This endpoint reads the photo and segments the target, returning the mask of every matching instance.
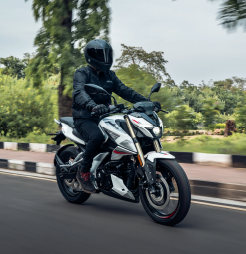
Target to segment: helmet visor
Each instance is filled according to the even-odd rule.
[[[100,62],[105,63],[112,63],[112,49],[107,48],[105,49],[90,48],[86,50],[88,51],[87,52],[89,56],[90,57]]]

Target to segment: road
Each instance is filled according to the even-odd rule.
[[[102,194],[94,194],[84,205],[76,205],[68,203],[61,195],[55,182],[4,174],[0,174],[0,253],[39,254],[43,253],[54,254],[68,254],[79,253],[94,254],[149,253],[194,253],[199,254],[206,253],[246,253],[246,212],[196,204],[192,204],[189,213],[184,221],[175,227],[168,227],[157,224],[148,217],[140,204],[132,204],[107,197]]]

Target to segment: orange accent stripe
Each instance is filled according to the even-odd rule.
[[[143,165],[143,164],[141,160],[140,155],[136,156],[138,157],[139,162],[142,167]]]

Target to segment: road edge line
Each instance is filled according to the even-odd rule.
[[[192,199],[191,203],[199,204],[204,205],[217,207],[222,208],[237,210],[244,211],[246,212],[246,209],[238,207],[229,206],[221,205],[210,203],[203,202],[197,201],[193,201]]]

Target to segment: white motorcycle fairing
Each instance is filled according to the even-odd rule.
[[[101,120],[99,124],[99,127],[106,132],[108,132],[112,138],[113,138],[115,143],[119,146],[123,147],[133,153],[137,153],[137,151],[133,141],[132,140],[132,139],[121,127],[117,125],[115,121],[118,120],[124,120],[123,116],[121,115],[115,115],[113,116],[107,117]]]
[[[158,153],[154,151],[147,153],[144,157],[149,160],[149,161],[154,162],[155,159],[175,159],[175,157],[167,152],[163,151],[162,151]]]

